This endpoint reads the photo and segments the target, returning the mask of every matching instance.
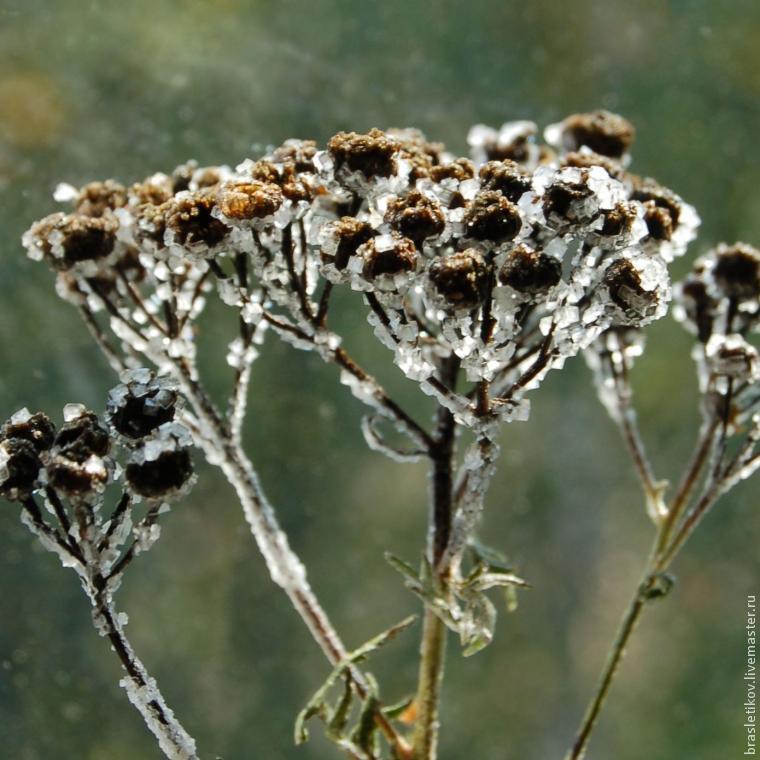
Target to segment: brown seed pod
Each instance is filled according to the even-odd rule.
[[[475,239],[500,243],[514,238],[521,226],[521,219],[518,207],[502,194],[491,190],[483,190],[472,201],[464,216],[464,222],[467,235]]]
[[[430,279],[437,293],[453,306],[461,308],[472,309],[478,306],[485,300],[491,279],[491,269],[480,253],[474,249],[469,249],[464,251],[436,259],[431,265],[429,271]]]
[[[363,275],[366,279],[371,281],[382,275],[394,275],[413,271],[416,267],[419,255],[416,246],[412,240],[394,233],[392,246],[378,250],[377,245],[378,238],[373,238],[363,245],[360,251],[364,260]]]
[[[499,272],[498,278],[500,283],[508,286],[521,293],[532,296],[544,293],[559,283],[561,279],[561,262],[552,256],[536,250],[525,244],[521,244],[510,251]]]
[[[397,146],[385,133],[377,129],[373,129],[367,134],[359,134],[352,132],[341,132],[331,138],[328,144],[328,150],[335,163],[336,171],[345,166],[351,171],[361,171],[368,180],[377,177],[389,177],[395,173],[396,167],[394,156]]]
[[[445,226],[445,218],[438,202],[427,197],[417,190],[412,190],[404,197],[391,200],[386,211],[385,220],[395,230],[419,244],[426,238],[440,234]]]

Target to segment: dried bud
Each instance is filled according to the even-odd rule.
[[[611,301],[622,310],[628,320],[635,323],[652,315],[660,304],[661,300],[657,288],[646,289],[642,281],[642,275],[635,265],[628,259],[618,259],[608,266],[603,275],[602,282],[608,293]]]
[[[612,209],[604,211],[602,214],[603,221],[601,229],[599,231],[599,236],[608,239],[628,239],[633,230],[634,224],[638,217],[636,204],[622,202],[615,205]]]
[[[344,165],[351,171],[361,171],[368,180],[377,177],[389,177],[395,173],[396,167],[394,157],[397,147],[381,130],[373,129],[367,134],[359,134],[352,132],[341,132],[331,138],[328,144],[328,150],[335,163],[336,170],[340,170]]]
[[[479,252],[474,249],[470,249],[437,259],[431,264],[429,271],[430,280],[438,294],[454,307],[472,309],[480,305],[486,297],[491,277],[491,269]]]
[[[315,141],[307,140],[289,139],[283,145],[275,149],[270,157],[271,161],[278,164],[292,164],[297,172],[315,172],[313,160],[317,150]]]
[[[189,451],[190,440],[185,428],[173,423],[167,423],[157,429],[151,437],[140,447],[132,451],[125,469],[126,482],[134,493],[145,498],[163,500],[181,494],[190,483],[193,475],[193,466]]]
[[[557,258],[536,250],[527,245],[523,244],[511,249],[499,273],[499,281],[521,293],[533,296],[546,292],[560,282],[562,270],[561,263]]]
[[[713,276],[716,284],[725,297],[741,302],[754,300],[760,298],[760,251],[751,246],[741,243],[737,243],[731,246],[721,245],[715,251],[716,260],[713,270]]]
[[[86,185],[79,190],[75,203],[75,211],[83,216],[98,217],[104,216],[107,212],[125,206],[127,202],[127,190],[123,185],[113,180],[107,180],[103,182],[93,182]]]
[[[0,495],[11,501],[21,500],[29,496],[36,486],[38,477],[42,466],[38,451],[33,443],[23,438],[8,438],[0,442]]]
[[[646,208],[645,217],[650,235],[658,240],[669,240],[678,224],[682,209],[682,202],[673,192],[651,179],[646,178],[634,177],[631,195],[631,199],[644,203]]]
[[[453,179],[459,181],[463,181],[475,177],[475,168],[473,162],[465,158],[461,158],[451,162],[432,167],[430,171],[430,178],[435,182],[440,182],[446,179]]]
[[[229,232],[229,228],[212,214],[216,205],[215,194],[211,191],[205,190],[194,192],[182,192],[162,207],[165,215],[166,228],[173,233],[174,242],[184,246],[191,246],[195,244],[201,244],[210,248],[219,244]]]
[[[495,191],[483,190],[473,200],[464,217],[464,222],[467,236],[480,240],[486,240],[499,243],[511,240],[519,232],[522,223],[518,207],[502,194]]]
[[[110,476],[109,466],[105,459],[110,449],[111,442],[108,432],[100,423],[96,415],[80,405],[70,404],[64,410],[65,422],[56,436],[47,467],[48,477],[51,486],[70,495],[86,495],[93,491],[101,491]]]
[[[598,213],[598,205],[593,191],[588,182],[585,174],[586,170],[581,170],[577,180],[570,176],[562,176],[549,185],[545,192],[543,204],[544,213],[547,221],[553,226],[561,229],[569,225],[581,225],[588,224],[595,219]]]
[[[591,113],[572,115],[556,126],[547,130],[547,141],[567,151],[575,151],[585,146],[596,153],[614,158],[620,158],[630,149],[635,137],[635,131],[633,125],[623,117],[604,110]]]
[[[444,148],[442,144],[429,142],[421,131],[413,128],[405,129],[388,129],[387,134],[397,143],[399,154],[411,167],[410,178],[413,181],[430,176],[432,171],[441,161]]]
[[[683,317],[697,333],[698,340],[702,343],[706,343],[712,334],[715,317],[716,303],[709,293],[705,281],[698,276],[691,275],[680,284],[676,292],[678,302],[682,310]]]
[[[468,136],[468,142],[472,148],[473,156],[479,163],[492,160],[501,161],[507,159],[523,163],[529,162],[536,151],[535,140],[537,129],[535,123],[528,121],[517,121],[503,124],[499,131],[480,125],[472,128]]]
[[[511,201],[516,203],[524,193],[531,189],[531,176],[515,162],[511,160],[490,161],[482,166],[479,173],[483,188],[487,190],[498,191]]]
[[[336,269],[340,271],[344,270],[348,264],[350,258],[355,255],[360,247],[375,235],[373,228],[368,223],[360,221],[353,217],[345,216],[333,224],[331,231],[334,239],[337,243],[334,252],[330,255],[323,253],[323,261],[331,258]]]
[[[24,408],[13,415],[0,429],[0,440],[13,438],[27,440],[40,452],[47,450],[52,446],[55,436],[55,427],[49,418],[41,413],[32,414]]]
[[[413,241],[394,232],[392,236],[386,235],[375,237],[362,246],[360,250],[364,260],[363,275],[366,279],[371,281],[382,275],[395,275],[415,270],[419,254]]]
[[[108,397],[106,412],[106,418],[117,433],[132,442],[145,438],[164,423],[172,421],[175,415],[178,396],[171,383],[165,378],[159,378],[149,369],[138,369],[126,372],[122,377],[122,383],[111,390]]]
[[[385,219],[395,230],[419,244],[425,239],[441,233],[445,226],[445,219],[440,205],[417,190],[413,190],[404,197],[391,200],[387,208]]]
[[[53,214],[34,224],[24,238],[24,242],[32,258],[44,258],[56,269],[65,271],[82,262],[101,259],[107,256],[114,250],[118,223],[113,216],[95,217],[76,215]]]
[[[607,156],[604,156],[594,152],[585,150],[581,151],[573,151],[568,153],[563,156],[560,162],[561,167],[590,168],[595,166],[602,167],[612,178],[623,181],[627,174],[621,164],[617,161]]]
[[[256,219],[260,219],[270,216],[283,204],[283,193],[277,185],[270,183],[252,182],[254,183],[232,183],[222,186],[219,191],[217,197],[218,208],[222,216],[227,219],[236,221]]]
[[[714,335],[706,344],[706,355],[714,374],[740,381],[756,382],[760,374],[760,367],[757,350],[743,338],[739,335]]]

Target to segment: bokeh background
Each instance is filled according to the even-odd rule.
[[[530,0],[327,1],[245,0],[0,0],[0,417],[25,405],[57,415],[66,401],[81,401],[100,411],[113,377],[72,310],[56,299],[47,270],[24,259],[18,239],[30,222],[52,210],[51,191],[60,180],[76,183],[113,176],[127,182],[187,160],[234,164],[260,147],[292,136],[325,139],[340,129],[414,125],[462,152],[469,125],[529,117],[544,125],[574,111],[605,107],[628,115],[640,129],[634,163],[640,173],[655,175],[697,206],[703,219],[702,235],[688,259],[720,239],[760,242],[760,4],[755,0]],[[442,759],[559,760],[570,742],[625,602],[638,576],[652,534],[625,451],[597,402],[581,360],[552,376],[534,397],[532,421],[504,430],[502,465],[490,496],[483,536],[508,554],[534,586],[513,615],[501,615],[495,644],[466,661],[451,641],[443,710]],[[192,496],[174,510],[158,546],[133,567],[120,596],[133,640],[205,757],[311,760],[335,756],[315,726],[312,743],[297,750],[291,743],[293,717],[328,670],[281,593],[272,587],[233,497],[218,475],[199,463],[202,477]],[[417,608],[382,556],[386,549],[414,561],[425,533],[426,477],[422,468],[392,463],[365,449],[358,428],[361,408],[336,381],[334,370],[271,340],[255,368],[247,438],[262,476],[328,610],[349,643],[358,644]],[[746,594],[760,592],[758,486],[750,481],[737,490],[711,515],[677,564],[679,583],[671,597],[647,613],[595,738],[591,759],[720,760],[742,754]],[[13,505],[0,504],[0,756],[20,760],[129,760],[159,757],[152,740],[117,685],[119,666],[90,625],[89,610],[74,577],[31,542]],[[687,338],[669,317],[651,329],[649,351],[634,372],[641,420],[659,477],[678,478],[696,431],[696,392]],[[418,630],[403,636],[372,664],[391,701],[414,686]],[[422,416],[428,410],[411,387],[399,380],[350,307],[343,320],[351,346]],[[212,309],[206,321],[207,374],[216,393],[224,388],[225,313]]]

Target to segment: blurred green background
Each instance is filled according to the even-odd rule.
[[[529,117],[544,125],[574,111],[604,107],[626,114],[639,128],[634,168],[659,178],[696,205],[703,219],[702,235],[688,258],[721,239],[760,242],[760,4],[755,0],[600,0],[323,2],[0,0],[0,416],[26,405],[57,415],[66,401],[81,401],[101,410],[113,377],[72,310],[54,297],[50,273],[23,258],[19,237],[31,221],[50,212],[54,185],[113,176],[128,182],[186,160],[234,164],[260,146],[295,137],[326,138],[339,129],[414,125],[462,152],[469,125]],[[532,420],[504,430],[502,465],[490,496],[483,536],[510,556],[534,586],[513,616],[501,615],[495,644],[465,661],[451,646],[444,693],[442,759],[555,760],[567,749],[624,604],[637,579],[652,534],[624,448],[596,400],[584,364],[576,360],[534,394]],[[335,757],[315,726],[312,744],[292,747],[292,718],[328,670],[284,598],[271,584],[234,499],[218,475],[204,467],[193,495],[173,511],[157,548],[134,565],[119,596],[130,617],[129,633],[185,725],[195,734],[203,757],[289,759]],[[271,340],[255,368],[247,437],[265,483],[325,605],[349,644],[357,644],[417,608],[383,558],[385,549],[414,561],[424,536],[427,482],[423,469],[392,463],[366,450],[358,430],[361,408],[337,383],[334,370]],[[746,594],[759,592],[757,480],[738,489],[711,515],[677,564],[679,583],[672,597],[646,614],[592,747],[592,760],[717,760],[742,755]],[[0,756],[20,760],[158,758],[158,751],[118,686],[119,666],[90,625],[89,610],[73,576],[31,542],[13,505],[0,504]],[[696,394],[687,338],[669,318],[651,329],[649,351],[634,372],[642,423],[660,477],[677,478],[696,434]],[[414,685],[418,630],[406,634],[373,663],[389,700],[405,695]],[[398,379],[360,318],[347,314],[348,343],[422,416],[428,411],[413,389]],[[227,313],[212,309],[206,323],[207,370],[216,393],[224,389]]]

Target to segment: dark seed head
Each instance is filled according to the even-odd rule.
[[[137,494],[146,498],[155,499],[165,498],[175,493],[183,487],[191,477],[193,473],[192,461],[188,450],[184,448],[164,450],[155,459],[149,460],[137,458],[127,464],[125,471],[125,478],[131,489]]]
[[[513,202],[517,202],[521,196],[531,188],[531,179],[529,174],[514,161],[506,159],[502,161],[489,161],[481,167],[479,174],[483,187],[488,190],[498,191]]]
[[[608,266],[603,276],[602,281],[608,292],[611,300],[628,316],[641,317],[645,316],[652,306],[658,303],[659,297],[656,291],[646,289],[642,287],[640,274],[634,265],[627,259],[619,259]]]
[[[279,187],[271,183],[253,182],[251,183],[240,183],[225,185],[220,188],[217,198],[220,212],[227,218],[237,220],[247,220],[264,218],[271,215],[283,204],[283,194]]]
[[[439,182],[450,178],[459,181],[463,181],[475,177],[475,165],[468,159],[461,158],[451,162],[435,166],[430,169],[430,178],[435,182]]]
[[[682,205],[680,200],[673,192],[651,179],[638,177],[632,177],[631,199],[644,203],[652,202],[654,206],[667,212],[670,218],[670,225],[672,231],[677,225],[680,217]],[[657,221],[656,226],[664,222]]]
[[[483,190],[474,199],[465,214],[464,221],[467,235],[478,240],[486,240],[499,243],[512,239],[519,232],[521,225],[521,219],[518,207],[500,192],[489,190]]]
[[[367,134],[359,134],[351,132],[341,132],[331,138],[328,144],[328,150],[334,161],[337,171],[345,165],[351,171],[361,171],[368,180],[377,177],[388,177],[395,173],[396,167],[394,156],[396,145],[381,130],[373,129]]]
[[[41,413],[29,415],[24,410],[14,416],[0,428],[0,440],[14,438],[29,441],[39,452],[47,450],[52,446],[55,436],[55,426],[47,416]]]
[[[707,343],[712,334],[715,315],[716,303],[708,292],[707,287],[703,279],[697,276],[690,276],[681,284],[680,293],[680,300],[688,318],[696,328],[698,339],[701,343]]]
[[[75,209],[78,214],[93,217],[101,217],[109,211],[125,206],[127,202],[127,191],[123,185],[113,180],[107,180],[103,182],[92,182],[81,188],[75,202]]]
[[[348,264],[350,258],[356,254],[359,247],[370,240],[376,234],[370,224],[360,221],[353,217],[345,216],[335,223],[334,232],[338,242],[334,255],[333,263],[336,269],[340,271],[344,270]]]
[[[426,238],[440,234],[445,226],[445,219],[439,204],[416,190],[412,190],[409,194],[404,197],[394,199],[388,204],[385,219],[395,230],[419,244]]]
[[[10,438],[0,442],[0,495],[11,501],[16,501],[29,496],[34,489],[42,466],[37,448],[31,441],[21,438]]]
[[[633,224],[636,219],[636,209],[628,204],[624,203],[618,203],[615,207],[603,213],[603,224],[600,232],[602,236],[609,237],[616,237],[630,232]]]
[[[738,243],[732,246],[720,246],[716,252],[716,263],[713,270],[713,274],[716,284],[727,297],[740,301],[756,299],[760,296],[760,251],[746,244]]]
[[[430,279],[437,293],[455,307],[471,309],[475,308],[483,302],[487,294],[491,277],[491,270],[479,252],[473,249],[468,250],[437,259],[431,264],[429,272]]]
[[[103,427],[95,414],[84,410],[79,416],[65,423],[59,430],[54,441],[54,449],[56,453],[61,453],[67,458],[79,463],[84,463],[93,455],[100,457],[106,456],[110,449],[111,441],[107,430]]]
[[[230,230],[226,225],[211,214],[216,204],[215,193],[207,190],[181,194],[167,203],[164,209],[166,226],[174,232],[177,242],[183,245],[191,245],[197,243],[203,243],[210,247],[215,246],[223,240]]]
[[[163,379],[159,379],[146,370],[137,370],[136,373],[144,373],[144,376],[133,373],[125,377],[125,383],[115,388],[110,392],[106,411],[107,418],[112,427],[120,434],[129,440],[141,440],[165,423],[174,420],[178,395]]]
[[[561,262],[553,257],[523,244],[516,247],[509,253],[499,273],[499,282],[521,293],[529,295],[536,295],[546,292],[561,281]]]
[[[548,221],[561,226],[567,223],[581,224],[591,222],[596,212],[584,206],[594,193],[589,186],[583,182],[573,182],[560,180],[555,182],[546,189],[543,205],[545,215]]]
[[[635,130],[632,124],[623,117],[604,110],[591,113],[574,115],[567,118],[562,125],[562,140],[565,150],[574,151],[584,146],[599,154],[615,158],[620,158],[630,149],[635,137]]]
[[[663,241],[668,241],[672,238],[674,225],[671,213],[668,209],[657,205],[654,201],[648,201],[644,203],[645,210],[644,215],[644,220],[647,226],[648,233],[654,240]]]
[[[415,245],[411,239],[400,236],[397,232],[394,236],[392,248],[377,250],[377,238],[373,238],[362,247],[362,253],[364,260],[363,276],[371,281],[382,275],[393,275],[413,271],[416,267],[419,254]]]

